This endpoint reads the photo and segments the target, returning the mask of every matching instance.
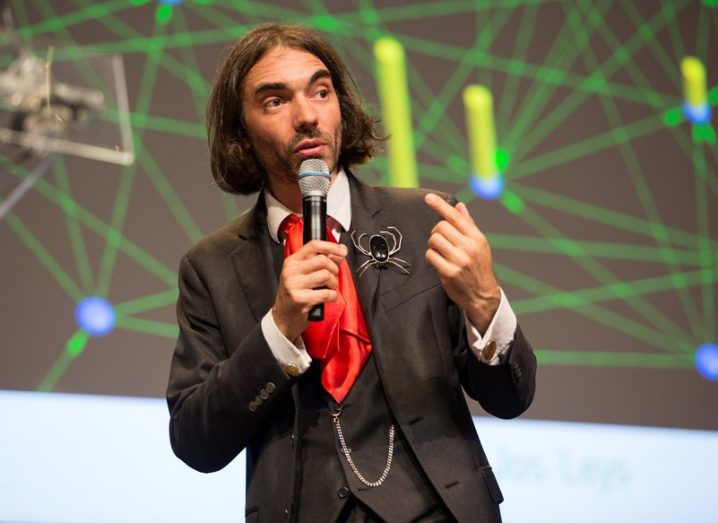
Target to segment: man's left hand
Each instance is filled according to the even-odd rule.
[[[470,322],[483,334],[488,327],[500,303],[501,293],[493,271],[491,251],[487,239],[475,223],[464,203],[459,203],[455,208],[436,194],[427,194],[424,201],[443,218],[432,230],[426,253],[426,259],[437,271],[443,287],[450,298],[465,311]]]

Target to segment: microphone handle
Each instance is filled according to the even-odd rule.
[[[303,202],[303,221],[304,225],[303,232],[303,243],[305,244],[315,239],[322,240],[327,240],[326,231],[326,198],[312,195],[304,197]],[[322,321],[324,318],[324,303],[313,306],[308,315],[309,321]]]

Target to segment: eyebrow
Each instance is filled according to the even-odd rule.
[[[254,92],[255,96],[262,94],[266,92],[274,91],[278,91],[287,89],[287,84],[283,82],[273,82],[261,84]],[[324,78],[331,78],[329,71],[325,69],[319,69],[313,73],[309,80],[308,85],[312,84],[318,80]]]

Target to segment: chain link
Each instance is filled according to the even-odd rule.
[[[341,446],[342,451],[346,458],[351,469],[359,480],[365,485],[369,487],[378,487],[383,483],[388,475],[392,462],[394,450],[394,445],[395,427],[392,423],[389,430],[389,438],[387,459],[385,467],[379,478],[375,481],[367,481],[359,471],[350,455],[351,451],[346,444],[339,418],[341,411],[332,414],[333,420]]]

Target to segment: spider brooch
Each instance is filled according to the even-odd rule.
[[[412,266],[409,263],[393,255],[401,249],[402,235],[396,227],[390,226],[386,227],[396,232],[394,233],[389,230],[380,230],[378,234],[370,235],[368,249],[363,246],[362,241],[369,233],[363,233],[356,237],[356,231],[352,231],[351,238],[355,248],[370,259],[364,262],[356,271],[360,279],[368,267],[375,266],[380,269],[388,265],[392,265],[405,274],[409,274],[408,268]],[[389,239],[391,242],[391,248],[389,244]]]

